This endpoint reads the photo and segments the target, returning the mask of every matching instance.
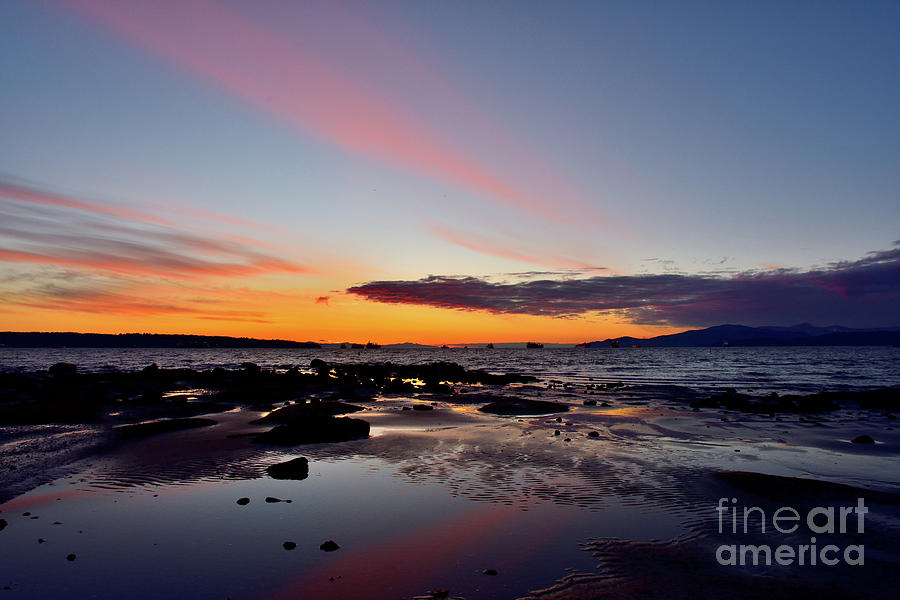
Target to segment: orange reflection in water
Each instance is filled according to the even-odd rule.
[[[493,537],[518,511],[511,508],[492,505],[476,507],[472,510],[418,528],[409,533],[347,552],[345,548],[339,550],[344,555],[332,562],[328,562],[302,578],[288,584],[265,598],[286,599],[308,598],[352,600],[356,598],[370,600],[374,591],[385,597],[402,597],[407,588],[418,585],[422,590],[436,584],[435,579],[446,568],[451,568],[455,557],[476,546],[480,539]]]
[[[57,502],[58,501],[89,495],[95,492],[81,488],[61,490],[32,495],[23,495],[8,501],[0,506],[0,511],[12,511],[24,509],[32,509]]]

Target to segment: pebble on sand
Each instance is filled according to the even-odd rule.
[[[851,440],[852,443],[857,444],[874,444],[875,442],[871,436],[867,435],[859,435]]]
[[[239,505],[244,506],[250,503],[250,498],[244,497],[240,498],[235,502]]]
[[[332,540],[328,540],[320,545],[320,550],[327,552],[337,551],[340,547],[337,543]]]
[[[295,549],[297,545],[295,542],[291,541],[285,541],[283,544],[283,548],[286,550],[291,550]]]
[[[76,554],[72,553],[66,556],[66,559],[70,562],[75,561],[77,557]]]
[[[492,569],[485,569],[483,572],[484,575],[494,576],[498,575],[498,571],[495,569],[490,568]]]
[[[0,530],[3,530],[7,525],[8,524],[6,520],[4,519],[0,519]]]

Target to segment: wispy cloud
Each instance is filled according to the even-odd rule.
[[[584,270],[607,270],[603,267],[599,267],[580,261],[563,256],[525,253],[510,247],[510,244],[505,244],[498,242],[496,237],[490,237],[470,231],[464,231],[437,223],[432,223],[427,226],[430,232],[439,238],[458,246],[480,253],[529,264]]]
[[[307,268],[263,251],[253,240],[229,235],[199,234],[177,228],[165,219],[143,212],[80,199],[0,180],[0,209],[4,218],[0,226],[0,262],[40,264],[72,267],[96,272],[170,278],[240,277],[267,274],[295,274],[308,272]]]
[[[125,219],[136,222],[160,225],[174,225],[171,221],[149,213],[132,209],[78,199],[66,195],[44,190],[4,178],[0,180],[0,197],[31,203],[66,208]]]
[[[432,131],[429,127],[383,95],[340,73],[310,52],[305,52],[289,40],[249,20],[223,4],[202,0],[175,3],[137,2],[103,2],[91,0],[66,0],[67,4],[119,34],[182,68],[198,75],[230,93],[301,130],[349,151],[472,191],[518,209],[556,219],[566,219],[553,205],[541,201],[519,184],[509,181],[489,167],[476,163]]]
[[[677,274],[650,274],[603,276],[575,279],[542,279],[514,282],[495,282],[483,278],[431,276],[415,281],[375,281],[349,288],[347,292],[376,302],[425,305],[449,309],[537,315],[566,318],[593,313],[619,313],[634,323],[700,326],[731,322],[750,324],[773,324],[809,321],[860,326],[896,325],[900,316],[900,248],[871,253],[859,260],[839,262],[807,271],[781,269],[774,271],[749,272],[728,276]]]

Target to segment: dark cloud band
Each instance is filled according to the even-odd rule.
[[[520,282],[496,282],[474,277],[430,276],[416,281],[375,281],[349,288],[347,292],[376,302],[423,305],[450,309],[550,316],[564,318],[593,313],[620,313],[634,323],[692,326],[737,322],[753,325],[791,323],[803,321],[864,327],[898,324],[900,316],[900,249],[870,253],[860,260],[834,263],[822,268],[804,271],[785,269],[722,276],[675,274],[600,276],[577,279],[542,279]]]

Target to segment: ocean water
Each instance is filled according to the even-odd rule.
[[[491,349],[387,349],[365,350],[315,349],[115,349],[47,348],[34,349],[0,348],[0,370],[43,370],[57,362],[72,362],[85,372],[94,372],[112,368],[125,371],[138,370],[154,362],[164,368],[210,369],[215,367],[238,368],[242,362],[253,362],[265,368],[307,367],[314,357],[331,362],[393,362],[403,364],[449,361],[474,369],[531,374],[544,379],[575,383],[602,383],[619,382],[636,385],[678,385],[700,390],[732,387],[744,392],[809,393],[830,390],[851,390],[900,385],[900,348],[872,347],[637,348]]]
[[[624,382],[634,387],[602,393],[610,407],[583,405],[583,396],[562,388],[518,390],[571,405],[564,416],[500,417],[476,412],[469,405],[440,402],[433,411],[402,411],[414,398],[380,398],[357,415],[373,424],[369,439],[279,449],[254,443],[246,436],[261,413],[248,408],[212,415],[217,425],[136,440],[104,452],[83,452],[72,444],[98,436],[81,425],[0,429],[0,460],[17,464],[19,473],[44,454],[61,456],[60,462],[0,505],[0,516],[9,523],[0,534],[0,583],[12,597],[34,600],[57,597],[102,599],[180,597],[208,600],[429,598],[429,590],[446,589],[452,599],[516,600],[547,586],[592,581],[601,597],[645,597],[629,591],[655,585],[686,591],[697,580],[719,582],[709,597],[730,597],[746,587],[738,572],[715,563],[715,545],[757,539],[716,534],[718,499],[740,498],[742,505],[761,505],[769,515],[779,506],[843,506],[846,489],[867,497],[867,569],[829,567],[750,570],[788,587],[802,578],[810,586],[795,597],[819,597],[815,586],[840,585],[863,593],[833,597],[894,598],[900,543],[897,462],[900,440],[892,414],[844,409],[812,421],[796,415],[774,418],[714,409],[698,411],[667,399],[666,384],[702,389],[733,387],[743,391],[807,392],[900,385],[897,349],[881,347],[838,348],[741,348],[269,350],[117,349],[0,349],[0,370],[45,369],[60,360],[77,364],[82,371],[135,370],[152,363],[171,368],[236,368],[247,360],[272,369],[309,365],[309,361],[419,363],[450,360],[471,368],[534,374],[546,384]],[[744,488],[716,478],[723,471],[809,479],[846,486],[783,491],[783,482],[768,480]],[[299,456],[309,458],[309,477],[295,482],[267,477],[266,467]],[[767,536],[760,543],[807,544],[810,537]],[[863,432],[876,438],[876,445],[853,444],[849,441]],[[320,543],[338,541],[339,552],[322,552]],[[242,496],[253,499],[246,507],[235,502]]]

